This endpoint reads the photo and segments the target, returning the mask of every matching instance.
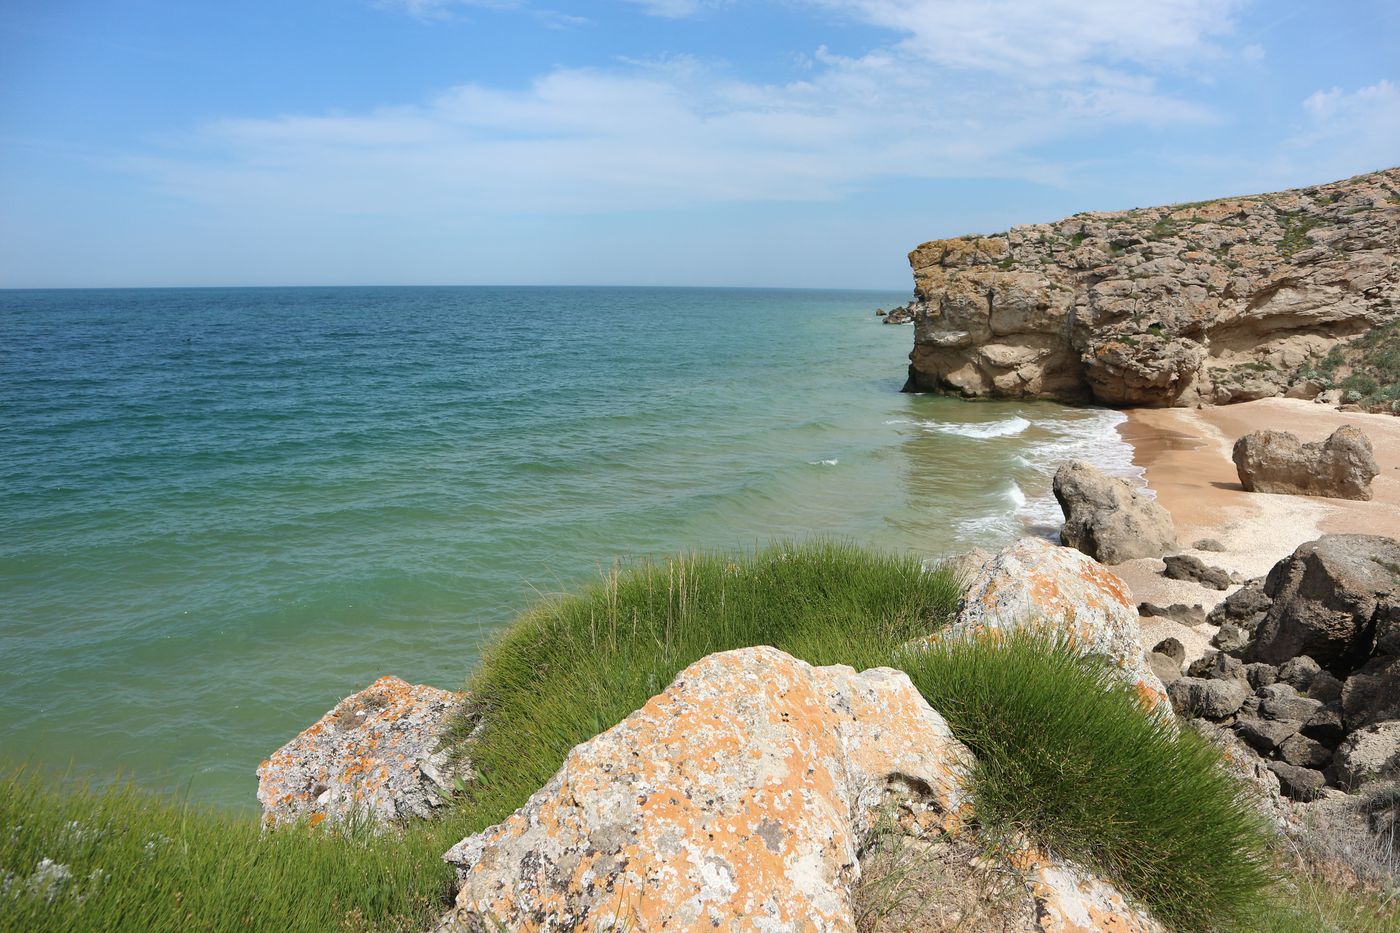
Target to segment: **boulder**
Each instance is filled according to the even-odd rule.
[[[1256,690],[1277,682],[1277,670],[1274,666],[1259,662],[1245,664],[1246,676],[1252,688]]]
[[[1344,687],[1343,682],[1330,673],[1324,670],[1315,674],[1310,681],[1307,688],[1308,696],[1324,703],[1331,703],[1341,699]]]
[[[1300,691],[1306,691],[1313,679],[1321,670],[1320,666],[1311,658],[1305,655],[1301,655],[1285,662],[1278,668],[1278,681],[1289,685]]]
[[[1322,772],[1290,764],[1283,761],[1269,761],[1266,766],[1279,778],[1283,794],[1297,800],[1308,801],[1315,799],[1321,794],[1325,784],[1325,778]]]
[[[1371,481],[1379,472],[1369,440],[1360,430],[1350,425],[1343,425],[1323,442],[1303,443],[1292,433],[1266,430],[1247,435],[1237,440],[1233,449],[1233,458],[1241,484],[1251,492],[1305,495],[1358,500],[1372,499]]]
[[[1180,715],[1190,717],[1201,717],[1213,720],[1224,719],[1239,710],[1248,693],[1245,685],[1238,680],[1209,680],[1202,678],[1184,677],[1167,684],[1167,691],[1174,708]]]
[[[669,688],[613,728],[574,749],[554,778],[506,821],[458,843],[443,857],[457,869],[461,888],[440,930],[513,929],[671,929],[730,928],[854,930],[851,891],[859,875],[859,854],[883,813],[896,812],[907,828],[933,832],[955,828],[966,805],[970,754],[902,673],[888,669],[815,668],[772,648],[760,647],[714,654],[684,669]]]
[[[1300,696],[1294,688],[1284,683],[1277,683],[1260,688],[1257,692],[1261,699],[1261,713],[1267,719],[1307,721],[1323,704],[1317,700]]]
[[[1177,638],[1169,637],[1158,642],[1153,649],[1153,653],[1162,654],[1177,663],[1178,667],[1186,661],[1186,648]]]
[[[1196,541],[1193,545],[1194,549],[1202,551],[1215,552],[1223,552],[1227,550],[1226,546],[1218,540],[1213,538],[1205,538]]]
[[[1341,697],[1347,729],[1356,729],[1373,723],[1400,718],[1400,658],[1383,656],[1373,659],[1346,680],[1342,688]]]
[[[1345,736],[1342,713],[1338,703],[1328,703],[1320,708],[1305,722],[1300,730],[1303,735],[1316,740],[1331,748],[1335,748]]]
[[[1139,603],[1138,610],[1141,617],[1161,617],[1173,620],[1189,627],[1204,623],[1207,617],[1203,606],[1175,603],[1164,607],[1148,602]]]
[[[1248,645],[1250,640],[1248,632],[1231,622],[1225,622],[1211,638],[1211,644],[1223,652],[1236,652]]]
[[[1022,628],[1068,638],[1083,654],[1107,659],[1137,691],[1145,705],[1166,713],[1172,710],[1160,680],[1148,667],[1139,639],[1138,618],[1125,583],[1105,567],[1075,549],[1055,546],[1038,538],[1024,538],[1006,548],[982,567],[962,597],[955,622],[925,641],[993,636]]]
[[[423,685],[411,685],[396,677],[386,676],[347,698],[258,766],[258,796],[268,825],[306,820],[311,823],[368,820],[374,824],[398,823],[432,815],[452,791],[454,777],[470,775],[470,766],[463,762],[449,768],[449,756],[437,748],[444,725],[461,704],[463,695]]]
[[[1247,745],[1264,755],[1270,755],[1285,741],[1297,733],[1302,724],[1297,721],[1276,721],[1242,717],[1234,724],[1234,731]]]
[[[1250,580],[1228,596],[1208,614],[1207,621],[1211,624],[1219,626],[1229,622],[1250,633],[1254,632],[1273,602],[1264,591],[1264,579]]]
[[[1206,565],[1200,559],[1190,555],[1180,554],[1164,557],[1164,574],[1167,578],[1195,582],[1207,587],[1219,590],[1228,589],[1231,584],[1229,573],[1223,569]]]
[[[1116,564],[1139,558],[1159,558],[1176,547],[1176,536],[1170,514],[1158,503],[1123,479],[1108,476],[1089,464],[1078,460],[1065,463],[1057,470],[1053,482],[1053,492],[1066,518],[1061,530],[1061,542],[1107,564]]]
[[[1166,654],[1153,650],[1148,656],[1148,662],[1150,670],[1164,685],[1168,685],[1182,676],[1182,667],[1181,662]]]
[[[1350,734],[1336,750],[1330,774],[1343,789],[1353,789],[1369,781],[1392,775],[1400,768],[1400,719],[1367,726]]]
[[[1281,743],[1278,750],[1281,758],[1292,765],[1317,770],[1325,768],[1332,758],[1332,750],[1316,740],[1300,734],[1295,734]]]
[[[1400,595],[1400,540],[1370,535],[1326,535],[1301,545],[1270,570],[1263,590],[1273,600],[1258,629],[1251,654],[1259,660],[1279,665],[1304,653],[1335,674],[1345,674],[1359,666],[1372,654],[1374,634],[1381,620],[1389,618]]]

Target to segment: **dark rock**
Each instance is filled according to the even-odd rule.
[[[1209,679],[1236,680],[1247,684],[1247,674],[1242,661],[1224,652],[1217,652],[1210,657],[1210,662],[1201,676]]]
[[[1153,651],[1148,655],[1148,665],[1152,671],[1164,685],[1168,684],[1181,677],[1182,669],[1181,662],[1164,653]]]
[[[1176,536],[1170,514],[1158,503],[1124,480],[1106,475],[1088,463],[1075,460],[1059,466],[1053,481],[1053,492],[1066,518],[1061,530],[1061,539],[1065,545],[1073,547],[1106,564],[1116,564],[1137,558],[1160,557],[1176,547]]]
[[[1193,548],[1197,550],[1213,552],[1223,552],[1227,550],[1225,545],[1216,539],[1211,538],[1199,539],[1193,544]]]
[[[1253,695],[1247,696],[1236,715],[1258,719],[1259,717],[1260,698]]]
[[[1199,605],[1191,605],[1176,603],[1165,607],[1145,602],[1138,605],[1139,615],[1143,617],[1164,617],[1188,626],[1200,625],[1206,621],[1207,615],[1203,607]]]
[[[1194,556],[1183,554],[1177,554],[1164,557],[1165,568],[1164,575],[1172,579],[1193,581],[1205,586],[1219,590],[1228,589],[1231,584],[1228,573],[1221,568],[1208,566]]]
[[[1327,671],[1320,671],[1313,676],[1308,686],[1308,696],[1321,702],[1330,704],[1341,699],[1344,683]]]
[[[1246,675],[1251,687],[1257,690],[1265,686],[1271,685],[1277,681],[1277,669],[1273,666],[1260,662],[1256,662],[1245,665]]]
[[[1400,768],[1400,721],[1392,720],[1387,722],[1372,724],[1352,733],[1337,748],[1330,773],[1339,786],[1349,790],[1369,781],[1388,776]]]
[[[1344,424],[1323,442],[1303,443],[1292,433],[1265,430],[1237,439],[1233,449],[1233,458],[1241,484],[1249,491],[1267,493],[1308,495],[1358,500],[1372,499],[1371,481],[1379,472],[1369,441],[1361,430]]]
[[[1400,718],[1400,657],[1379,657],[1369,662],[1345,681],[1341,696],[1347,729],[1354,730],[1372,723]]]
[[[1297,733],[1302,724],[1297,721],[1282,720],[1278,721],[1241,717],[1234,724],[1234,731],[1249,746],[1264,755],[1272,754],[1283,742]]]
[[[1281,665],[1278,670],[1278,681],[1290,685],[1300,692],[1307,690],[1313,678],[1321,669],[1317,662],[1305,655],[1288,660]]]
[[[1267,763],[1267,767],[1279,778],[1283,793],[1293,799],[1307,801],[1317,798],[1325,785],[1325,779],[1322,772],[1297,766],[1281,761],[1272,761]]]
[[[1186,658],[1186,650],[1182,643],[1173,636],[1162,640],[1153,648],[1153,652],[1165,655],[1180,665],[1184,663]]]
[[[1250,636],[1248,632],[1231,622],[1225,622],[1212,637],[1211,644],[1218,648],[1223,652],[1238,652],[1249,644]]]
[[[1220,652],[1213,650],[1209,650],[1201,657],[1191,662],[1186,669],[1186,676],[1190,677],[1205,678],[1215,665],[1215,659]]]
[[[1280,757],[1289,763],[1300,767],[1321,770],[1332,760],[1332,750],[1316,740],[1300,734],[1295,734],[1281,743],[1279,747]]]
[[[1176,680],[1167,685],[1167,692],[1174,708],[1180,715],[1213,719],[1222,719],[1233,714],[1240,708],[1248,694],[1243,682],[1235,680],[1208,680],[1200,678],[1189,677]]]
[[[1332,703],[1319,708],[1303,725],[1300,730],[1303,735],[1316,740],[1331,748],[1335,748],[1345,736],[1342,714],[1339,705]]]
[[[1302,545],[1270,570],[1264,590],[1274,600],[1257,632],[1253,652],[1257,659],[1278,664],[1305,653],[1336,674],[1344,675],[1362,664],[1372,654],[1373,634],[1380,620],[1390,618],[1394,597],[1400,589],[1400,540],[1370,535],[1328,535]]]
[[[1276,683],[1259,689],[1258,694],[1261,698],[1261,712],[1265,718],[1279,720],[1297,720],[1306,722],[1323,704],[1316,700],[1299,696],[1293,687],[1282,683]]]
[[[1249,618],[1259,613],[1266,612],[1273,602],[1264,589],[1265,582],[1263,578],[1247,581],[1239,590],[1226,597],[1211,615],[1220,612],[1227,618],[1237,621]]]

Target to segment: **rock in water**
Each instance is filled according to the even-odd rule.
[[[1400,206],[1393,199],[1400,182],[1400,167],[1334,183],[1278,193],[1118,212],[1085,212],[1053,223],[1016,226],[1006,233],[926,242],[909,253],[917,310],[907,389],[1004,398],[1044,397],[1118,405],[1160,406],[1234,402],[1283,394],[1307,380],[1306,369],[1332,347],[1396,319],[1395,291],[1400,280]]]
[[[1305,495],[1368,501],[1373,497],[1370,484],[1379,471],[1370,443],[1363,432],[1350,425],[1343,425],[1323,442],[1302,443],[1293,433],[1277,431],[1261,431],[1238,438],[1233,449],[1233,458],[1241,484],[1250,492]]]
[[[1060,534],[1063,543],[1109,565],[1139,558],[1158,558],[1177,547],[1176,534],[1170,514],[1158,503],[1135,488],[1125,480],[1107,476],[1088,463],[1076,460],[1062,465],[1056,472],[1053,483],[1054,494],[1066,518]]]
[[[1258,628],[1252,651],[1255,659],[1277,665],[1304,654],[1339,676],[1350,672],[1372,655],[1375,638],[1387,619],[1400,612],[1400,540],[1370,535],[1327,535],[1299,546],[1291,556],[1278,562],[1269,573],[1263,590],[1273,601]]]
[[[1075,549],[1055,546],[1038,538],[1024,538],[1001,552],[978,571],[962,599],[956,621],[925,641],[929,643],[958,638],[975,638],[1024,628],[1067,636],[1083,654],[1108,659],[1135,688],[1147,706],[1169,713],[1171,708],[1161,681],[1150,669],[1139,641],[1138,616],[1126,584],[1109,570]]]
[[[773,648],[761,647],[714,654],[686,668],[669,688],[615,727],[573,750],[556,776],[505,822],[460,842],[444,857],[460,871],[461,887],[442,930],[511,929],[702,929],[854,930],[850,892],[859,874],[858,855],[881,814],[894,805],[902,820],[932,830],[953,827],[967,801],[965,786],[971,756],[902,672],[881,668],[859,673],[847,667],[814,668]]]
[[[453,775],[438,748],[442,726],[463,700],[461,695],[427,686],[411,685],[396,677],[386,675],[362,691],[344,699],[336,707],[258,766],[258,798],[264,809],[264,821],[270,825],[306,819],[315,824],[328,819],[334,822],[361,819],[387,823],[431,815],[451,790]]]

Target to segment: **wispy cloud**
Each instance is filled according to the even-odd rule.
[[[1210,39],[1226,32],[1238,0],[1167,0],[1168,12],[1134,10],[1101,0],[965,4],[928,0],[818,0],[895,31],[889,43],[850,57],[816,49],[801,79],[778,84],[740,80],[723,67],[686,57],[620,62],[607,69],[556,68],[519,89],[465,84],[427,101],[347,116],[290,115],[271,119],[225,119],[197,129],[180,148],[132,161],[166,190],[188,198],[221,200],[237,209],[263,202],[314,211],[377,213],[648,209],[720,201],[835,199],[887,177],[1018,177],[1054,183],[1065,170],[1040,152],[1060,140],[1122,127],[1197,124],[1217,119],[1210,106],[1161,90],[1156,71],[1205,64],[1215,54]],[[407,10],[426,16],[446,0],[395,0]],[[472,0],[498,8],[525,9],[523,0]]]
[[[450,20],[471,9],[499,12],[513,12],[528,15],[547,28],[560,29],[583,25],[589,22],[587,18],[555,10],[535,7],[526,0],[374,0],[374,5],[380,8],[405,13],[424,22]]]

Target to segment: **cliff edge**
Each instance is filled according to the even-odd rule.
[[[1018,226],[1003,234],[930,241],[912,251],[915,339],[906,391],[949,391],[970,397],[1045,398],[1123,406],[1167,406],[1244,401],[1289,393],[1308,394],[1310,373],[1334,349],[1400,318],[1400,167],[1333,183],[1277,193],[1117,212],[1085,212],[1054,223]]]

